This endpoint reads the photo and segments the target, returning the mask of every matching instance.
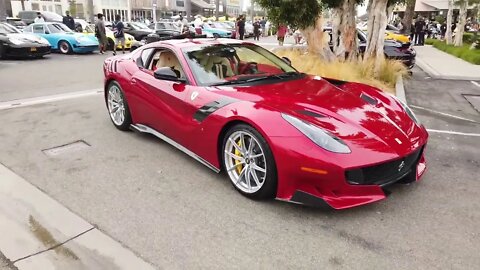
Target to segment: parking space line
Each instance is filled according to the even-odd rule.
[[[467,133],[452,131],[445,130],[427,129],[428,132],[436,133],[440,133],[454,135],[469,136],[476,137],[480,137],[480,134],[478,133]]]
[[[458,116],[442,112],[426,108],[414,105],[408,105],[412,108],[423,110],[438,114],[458,119],[475,123],[479,123],[479,122],[474,120]]]
[[[101,94],[104,90],[100,88],[95,89],[85,90],[67,93],[53,95],[36,97],[32,98],[20,99],[2,102],[0,102],[0,110],[3,110],[28,106],[46,103],[57,101],[79,98]]]
[[[478,87],[480,87],[480,84],[474,81],[472,81],[470,82]]]

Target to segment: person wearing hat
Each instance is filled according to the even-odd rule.
[[[95,24],[95,34],[99,42],[99,46],[100,54],[104,54],[105,51],[108,44],[108,39],[107,41],[106,33],[105,24],[103,20],[104,16],[100,12],[97,16],[97,20]]]

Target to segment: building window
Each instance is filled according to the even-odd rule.
[[[181,1],[177,0],[176,2],[176,6],[180,7],[184,7],[185,5],[184,6],[184,1]]]
[[[32,10],[39,10],[39,4],[37,3],[32,3],[31,6],[32,6]]]

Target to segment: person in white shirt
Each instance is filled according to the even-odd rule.
[[[45,21],[40,12],[37,12],[37,16],[34,20],[34,23],[44,23]]]

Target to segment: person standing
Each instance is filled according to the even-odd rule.
[[[66,11],[66,16],[63,17],[63,24],[64,24],[70,29],[74,31],[75,31],[75,23],[73,17],[70,16],[70,12],[68,11]]]
[[[45,21],[43,17],[40,12],[37,12],[37,16],[34,20],[34,23],[44,23]]]
[[[239,19],[237,23],[238,32],[239,34],[239,38],[240,40],[244,40],[245,30],[245,20],[243,15],[240,15]]]
[[[97,20],[95,24],[95,34],[99,42],[99,46],[100,54],[104,54],[105,51],[108,44],[107,41],[105,25],[103,19],[104,18],[103,14],[99,13],[97,16]]]
[[[182,14],[180,14],[179,19],[177,23],[178,28],[183,32],[184,27],[187,26],[188,26],[188,22],[187,19],[184,18]]]
[[[415,23],[415,30],[416,34],[415,43],[417,45],[423,46],[424,45],[424,41],[425,35],[426,25],[424,20],[421,16]]]
[[[116,50],[118,45],[120,44],[122,49],[122,52],[124,55],[125,51],[125,42],[124,25],[122,21],[121,22],[121,17],[118,13],[115,17],[115,20],[113,24],[113,28],[114,32],[115,42],[113,50],[113,55],[116,55]]]
[[[265,17],[262,17],[261,21],[260,19],[260,24],[262,31],[262,36],[265,37],[267,35],[266,30],[266,22]]]
[[[260,22],[258,19],[253,23],[254,33],[254,40],[255,40],[259,41],[261,25],[260,26]]]
[[[278,26],[277,35],[277,39],[279,43],[279,46],[283,46],[285,37],[288,30],[288,29],[285,25],[281,24]]]

